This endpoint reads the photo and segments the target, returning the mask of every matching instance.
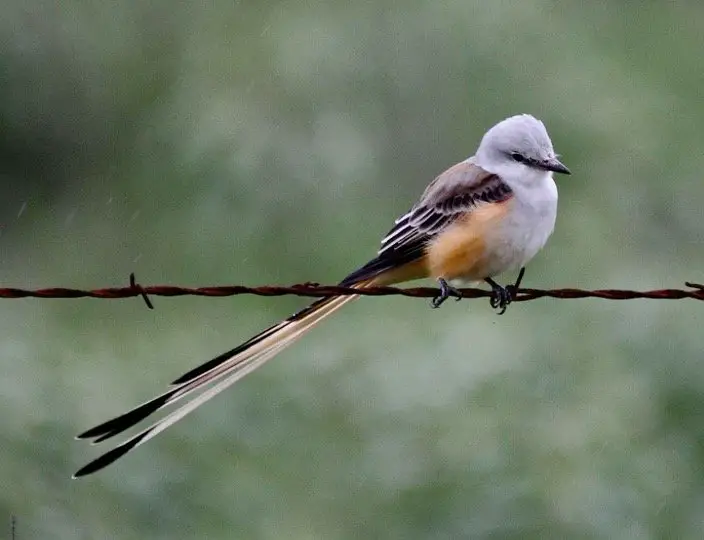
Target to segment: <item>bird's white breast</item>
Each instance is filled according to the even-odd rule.
[[[550,173],[543,173],[541,177],[530,183],[513,186],[514,196],[508,203],[509,209],[504,219],[487,237],[486,251],[489,275],[495,275],[522,267],[535,256],[545,244],[554,230],[557,208],[557,189]]]

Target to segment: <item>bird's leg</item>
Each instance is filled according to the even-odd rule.
[[[485,282],[489,284],[492,288],[492,293],[490,299],[490,304],[492,308],[499,310],[498,314],[501,315],[506,311],[507,307],[511,302],[513,298],[512,297],[511,286],[503,287],[491,278],[486,278]]]
[[[515,299],[519,288],[525,273],[525,267],[521,267],[517,278],[514,284],[506,286],[506,288],[510,294],[511,300]]]
[[[438,281],[440,289],[440,294],[432,299],[431,304],[433,308],[437,308],[441,306],[450,296],[454,296],[458,301],[462,298],[461,294],[458,289],[448,284],[446,280],[442,278],[438,278]]]

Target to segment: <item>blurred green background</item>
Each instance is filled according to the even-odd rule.
[[[681,287],[685,280],[703,281],[702,202],[704,195],[704,6],[700,2],[446,1],[127,2],[9,0],[0,19],[0,281],[3,286],[119,287],[133,270],[143,284],[179,285],[332,283],[374,255],[380,238],[436,174],[473,153],[484,130],[508,115],[527,111],[543,119],[572,176],[558,178],[561,199],[556,233],[527,271],[526,287]],[[538,301],[515,305],[498,318],[485,301],[451,302],[434,312],[425,300],[373,297],[355,303],[237,386],[104,472],[75,482],[69,476],[100,450],[72,440],[75,434],[152,396],[183,371],[227,349],[303,305],[301,298],[155,298],[156,311],[148,311],[141,300],[5,300],[0,302],[0,538],[9,537],[10,515],[17,517],[17,539],[339,538],[498,539],[549,538],[594,539],[701,538],[704,527],[704,307],[692,301]]]

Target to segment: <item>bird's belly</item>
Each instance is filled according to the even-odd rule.
[[[522,267],[536,255],[539,250],[543,247],[548,237],[524,232],[509,234],[499,235],[487,242],[485,266],[487,276],[492,276]]]

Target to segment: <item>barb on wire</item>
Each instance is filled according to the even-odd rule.
[[[315,297],[343,296],[348,295],[381,296],[395,295],[419,298],[435,298],[438,293],[438,288],[426,287],[400,288],[392,287],[373,287],[361,289],[307,283],[288,286],[266,286],[250,287],[241,285],[201,287],[196,288],[165,285],[144,286],[137,284],[133,273],[128,287],[104,288],[88,290],[65,288],[44,288],[36,289],[0,288],[0,298],[6,299],[29,298],[93,298],[108,299],[129,298],[141,296],[149,308],[154,309],[148,296],[163,296],[167,297],[186,296],[222,297],[248,294],[262,296],[280,296],[289,295]],[[690,289],[662,289],[643,291],[612,289],[585,290],[573,288],[561,288],[548,290],[524,288],[518,289],[518,294],[514,301],[526,301],[542,298],[571,299],[588,298],[598,298],[610,300],[649,299],[663,300],[668,299],[673,300],[686,299],[704,300],[704,285],[690,282],[684,284]],[[459,289],[462,298],[481,298],[492,296],[489,290],[470,288]]]
[[[136,291],[141,296],[148,308],[153,310],[154,308],[153,304],[142,286],[136,283],[136,280],[134,272],[132,272],[129,278],[130,284],[130,288]]]

